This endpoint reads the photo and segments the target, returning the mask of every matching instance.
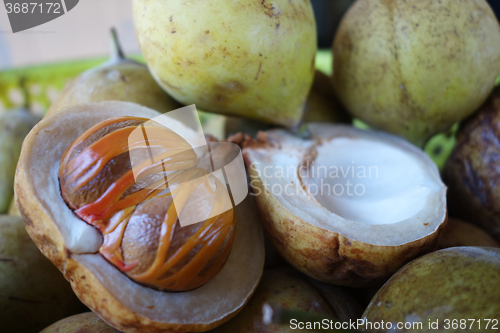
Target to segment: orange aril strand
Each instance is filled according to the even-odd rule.
[[[205,168],[198,166],[197,155],[186,140],[171,130],[151,123],[146,118],[122,117],[107,120],[96,125],[81,135],[66,151],[63,155],[59,172],[60,179],[64,179],[68,186],[62,186],[63,196],[70,206],[75,208],[75,213],[88,223],[95,226],[102,234],[104,239],[100,252],[107,260],[135,281],[161,289],[174,290],[183,290],[195,288],[207,282],[222,268],[229,254],[235,233],[235,221],[233,208],[221,213],[222,207],[229,207],[225,185],[217,178],[209,174]],[[138,208],[151,199],[172,196],[173,200],[169,207],[164,210],[162,221],[158,220],[160,233],[152,262],[144,271],[133,272],[140,262],[125,259],[122,248],[125,231],[133,215],[135,223],[140,220],[142,215],[135,215]],[[184,210],[192,194],[199,186],[203,186],[208,194],[213,196],[213,204],[208,218],[200,222],[200,226],[186,237],[174,253],[167,258],[177,228],[182,228],[179,224],[179,214]],[[95,182],[95,178],[104,177],[103,169],[110,163],[115,163],[115,157],[137,150],[140,154],[138,163],[109,170],[119,170],[120,174],[96,196],[88,196],[80,191],[90,182],[99,186],[99,181]],[[210,182],[210,176],[215,181],[215,191]],[[189,254],[189,260],[178,266]],[[149,218],[158,219],[158,215],[152,214]],[[178,185],[174,190],[168,190],[174,184]],[[81,196],[75,202],[71,196]],[[134,131],[139,128],[143,133]],[[155,155],[150,154],[154,148]],[[168,272],[172,273],[165,277]]]

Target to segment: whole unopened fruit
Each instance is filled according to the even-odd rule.
[[[313,84],[308,96],[303,121],[306,122],[321,122],[344,123],[351,123],[352,119],[351,117],[342,106],[335,94],[331,80],[331,77],[318,70],[315,73]]]
[[[496,247],[500,247],[500,244],[490,235],[476,225],[453,218],[449,218],[447,224],[440,237],[438,244],[438,248],[440,249],[452,247],[469,246]]]
[[[381,289],[375,296],[363,315],[363,319],[373,324],[366,323],[365,330],[372,332],[481,332],[495,329],[495,323],[500,316],[500,289],[495,287],[500,284],[500,249],[485,247],[456,247],[438,251],[428,254],[413,261],[398,271]],[[400,322],[407,325],[406,329],[396,329],[396,323]],[[382,328],[378,329],[375,325],[380,324],[382,320],[387,324]],[[490,319],[488,329],[485,329],[488,321],[484,319]],[[386,325],[393,322],[392,329]],[[468,323],[464,330],[464,322]],[[434,326],[429,328],[431,322]],[[470,319],[476,319],[473,323]]]
[[[0,204],[0,214],[7,214],[14,195],[14,188],[13,188],[15,172],[23,141],[25,137],[36,123],[41,119],[34,115],[25,107],[14,110],[9,111],[0,115]]]
[[[21,215],[17,206],[15,202],[15,198],[13,198],[9,207],[8,215],[21,216]]]
[[[361,317],[365,306],[361,305],[357,298],[353,292],[353,288],[349,288],[328,284],[305,276],[306,281],[310,283],[327,301],[335,316],[339,321],[344,322],[351,320],[355,321]]]
[[[344,17],[335,38],[333,49],[335,59],[333,80],[335,89],[340,100],[351,113],[375,128],[400,135],[421,146],[433,135],[446,130],[475,111],[484,101],[493,88],[500,66],[500,28],[497,20],[486,0],[444,1],[424,0],[357,0]]]
[[[17,171],[15,185],[17,203],[30,235],[38,247],[62,272],[79,298],[106,322],[124,332],[153,332],[164,331],[187,332],[205,331],[217,327],[237,314],[253,294],[262,273],[264,262],[263,239],[251,197],[234,207],[221,180],[210,170],[212,163],[225,163],[224,145],[211,142],[194,149],[192,145],[201,143],[199,133],[177,120],[136,104],[121,102],[103,102],[78,105],[44,118],[37,129],[26,138]]]
[[[25,230],[21,217],[1,215],[0,220],[0,313],[1,331],[5,333],[36,333],[51,323],[68,316],[85,311],[85,307],[74,294],[69,284],[47,258],[42,255]]]
[[[498,157],[500,150],[498,143],[500,139],[500,91],[498,87],[485,105],[481,107],[478,113],[468,120],[459,131],[457,137],[457,143],[445,167],[443,174],[444,179],[449,188],[448,203],[451,216],[476,224],[500,241],[500,178],[498,170]]]
[[[313,83],[307,99],[303,118],[303,122],[321,122],[344,123],[350,123],[352,120],[349,114],[343,109],[334,93],[330,78],[325,74],[317,70],[315,74]],[[273,126],[262,122],[239,117],[226,117],[225,128],[225,133],[226,137],[237,133],[242,132],[256,138],[258,132],[271,129]]]
[[[76,315],[66,318],[62,319],[46,328],[39,333],[74,333],[78,332],[87,333],[121,333],[118,330],[110,326],[100,318],[96,314],[92,312],[88,312]]]
[[[162,113],[174,110],[180,107],[180,104],[163,91],[155,81],[149,72],[147,67],[143,64],[126,58],[120,46],[115,30],[112,28],[112,43],[113,49],[110,59],[106,62],[99,66],[86,71],[68,83],[58,97],[51,105],[46,114],[51,114],[70,106],[85,103],[107,101],[123,101],[136,103],[158,111]]]
[[[207,1],[201,0],[189,1],[133,0],[134,22],[139,43],[149,68],[158,83],[175,99],[186,105],[195,104],[203,110],[230,115],[235,115],[294,128],[300,121],[304,111],[304,106],[314,75],[317,44],[314,14],[309,0],[290,1],[286,0],[245,0],[241,1],[223,0]]]
[[[231,333],[235,332],[256,333],[276,332],[285,333],[290,331],[290,325],[266,325],[263,321],[263,307],[265,303],[273,306],[277,305],[283,308],[293,310],[300,310],[327,316],[335,316],[327,301],[323,298],[321,294],[301,277],[299,273],[291,268],[285,268],[283,269],[274,269],[264,271],[263,277],[254,295],[246,306],[237,316],[227,323],[217,328],[213,333]]]
[[[319,123],[310,123],[306,129],[312,136],[308,139],[302,139],[283,130],[275,130],[259,134],[257,141],[249,140],[243,142],[243,153],[251,179],[251,185],[264,226],[271,241],[285,259],[298,269],[316,279],[329,283],[360,287],[388,277],[409,261],[432,250],[446,221],[446,189],[440,178],[438,169],[424,152],[401,138],[380,132],[359,130],[350,126]]]

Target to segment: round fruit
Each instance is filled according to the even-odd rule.
[[[340,100],[351,113],[375,128],[400,135],[421,146],[433,135],[446,130],[475,111],[484,101],[493,88],[500,66],[500,28],[495,15],[485,0],[445,1],[424,0],[420,1],[392,0],[357,0],[344,17],[335,38],[333,49],[335,59],[333,80],[335,89]]]
[[[27,108],[19,108],[21,109],[9,111],[0,115],[0,204],[0,214],[4,214],[8,212],[14,194],[13,185],[15,172],[23,141],[25,137],[34,126],[36,125],[40,118],[30,113]]]
[[[488,101],[475,116],[468,120],[460,130],[457,136],[457,143],[445,167],[443,174],[444,179],[449,188],[448,203],[451,216],[476,224],[500,241],[500,179],[497,167],[497,158],[500,151],[500,147],[498,143],[500,139],[500,133],[498,129],[500,124],[500,89],[496,89]]]
[[[312,87],[307,100],[305,114],[304,112],[303,122],[322,122],[345,123],[351,123],[352,119],[350,115],[344,110],[335,94],[330,77],[320,71],[316,71]]]
[[[93,312],[88,312],[69,317],[61,320],[53,324],[46,328],[39,333],[74,333],[78,332],[87,333],[121,333],[118,330],[110,326],[101,319]]]
[[[363,315],[363,319],[373,324],[365,323],[365,329],[369,331],[386,332],[394,332],[396,328],[396,323],[410,324],[404,332],[419,332],[423,331],[440,332],[465,332],[464,326],[460,326],[465,320],[468,324],[466,331],[480,332],[486,330],[486,319],[496,319],[500,317],[500,289],[496,288],[500,283],[500,249],[483,247],[456,247],[438,251],[428,254],[413,261],[400,270],[383,286],[373,299]],[[372,325],[380,324],[382,320],[387,324],[381,329],[374,329]],[[430,323],[436,323],[435,327],[429,328]],[[469,319],[477,319],[473,324]],[[392,329],[386,325],[393,323]],[[419,322],[423,326],[416,326]]]
[[[15,198],[13,198],[10,205],[8,213],[8,215],[21,216],[20,212],[19,211],[15,202]]]
[[[180,107],[180,104],[174,100],[161,89],[155,81],[144,64],[125,58],[124,54],[120,46],[114,29],[112,29],[112,36],[113,50],[110,59],[105,63],[95,68],[88,70],[77,77],[67,84],[59,96],[51,105],[46,114],[51,114],[67,107],[84,103],[107,101],[123,101],[136,103],[158,111],[162,113],[174,110]]]
[[[211,216],[212,208],[225,203],[219,196],[224,187],[201,169],[211,160],[198,149],[195,154],[190,147],[195,131],[164,114],[160,123],[151,120],[145,123],[143,118],[153,119],[161,114],[133,103],[115,102],[101,102],[76,106],[45,118],[36,130],[26,138],[15,182],[17,202],[30,235],[40,249],[64,274],[81,300],[110,325],[126,332],[140,332],[170,330],[188,332],[208,330],[228,321],[243,307],[254,291],[261,275],[264,263],[264,249],[261,231],[256,225],[256,218],[250,197],[236,207]],[[181,216],[198,218],[199,223],[180,226]],[[200,196],[190,196],[194,187]],[[238,223],[235,230],[233,215]],[[153,163],[148,159],[153,153]],[[165,290],[183,291],[174,293]]]
[[[351,123],[352,119],[342,107],[336,97],[329,77],[321,72],[316,71],[312,87],[307,99],[303,121],[306,122],[322,122],[345,123]],[[241,132],[256,138],[259,131],[263,131],[271,129],[274,126],[257,121],[238,117],[225,117],[225,137]]]
[[[5,333],[31,332],[36,333],[53,322],[70,315],[85,311],[85,307],[74,294],[69,284],[55,267],[43,256],[27,234],[21,217],[1,215],[0,220],[0,313],[1,331]]]
[[[440,236],[438,244],[438,248],[441,249],[452,247],[468,246],[472,246],[495,247],[499,248],[500,244],[491,237],[488,233],[476,226],[467,222],[451,218],[449,218],[446,226]]]
[[[217,328],[213,333],[231,333],[235,332],[256,333],[272,332],[281,333],[290,332],[290,325],[266,325],[263,321],[263,308],[264,304],[277,305],[286,309],[297,310],[301,310],[326,316],[333,316],[334,314],[327,302],[318,291],[301,278],[297,272],[290,268],[288,269],[276,269],[264,271],[261,282],[258,287],[254,295],[246,306],[237,316],[227,323]]]
[[[309,0],[290,1],[286,0],[265,1],[259,0],[216,0],[208,2],[203,0],[187,1],[133,0],[134,22],[139,43],[149,68],[158,83],[173,97],[185,105],[194,104],[203,110],[230,115],[242,116],[265,122],[292,127],[297,125],[302,117],[306,100],[314,75],[317,44],[314,14]]]
[[[251,178],[251,184],[265,228],[270,239],[286,260],[303,272],[318,280],[341,285],[360,286],[388,277],[410,260],[432,250],[446,220],[446,189],[440,178],[438,169],[424,152],[400,138],[380,132],[358,130],[350,126],[323,124],[308,124],[307,129],[313,136],[309,139],[301,139],[281,130],[269,131],[260,135],[257,142],[243,142],[243,152]]]

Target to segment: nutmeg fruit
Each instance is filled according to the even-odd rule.
[[[260,279],[264,263],[263,234],[250,196],[240,204],[215,214],[216,207],[227,205],[228,199],[221,194],[225,187],[207,170],[211,160],[204,151],[192,148],[190,139],[191,129],[167,115],[162,115],[170,126],[163,127],[151,121],[161,113],[132,103],[120,102],[101,102],[75,106],[47,117],[29,134],[24,143],[16,175],[15,187],[17,203],[29,234],[39,248],[63,273],[82,302],[109,324],[123,332],[152,332],[163,331],[190,332],[205,331],[221,325],[239,312],[253,293]],[[184,215],[195,218],[195,223],[182,225]],[[147,133],[146,138],[132,133]],[[211,151],[219,156],[221,152]]]
[[[241,143],[258,209],[267,235],[280,254],[293,266],[314,279],[333,284],[355,287],[364,287],[376,284],[388,278],[406,263],[434,249],[447,220],[446,197],[446,188],[441,179],[437,167],[423,151],[401,138],[381,132],[360,130],[351,126],[321,123],[308,123],[305,129],[312,135],[305,139],[282,130],[273,130],[259,133],[256,140],[248,139]]]

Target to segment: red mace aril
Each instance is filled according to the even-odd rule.
[[[131,117],[115,117],[96,124],[81,135],[70,145],[62,156],[59,172],[61,191],[63,199],[79,218],[98,229],[103,236],[103,242],[98,252],[127,276],[137,282],[159,290],[176,291],[192,290],[206,283],[219,273],[228,258],[235,235],[236,222],[231,203],[225,187],[218,178],[210,175],[210,165],[202,165],[206,159],[200,158],[188,142],[177,133],[147,118]],[[183,225],[178,217],[183,213],[200,215],[199,223]],[[199,200],[203,200],[205,210],[199,211]]]

